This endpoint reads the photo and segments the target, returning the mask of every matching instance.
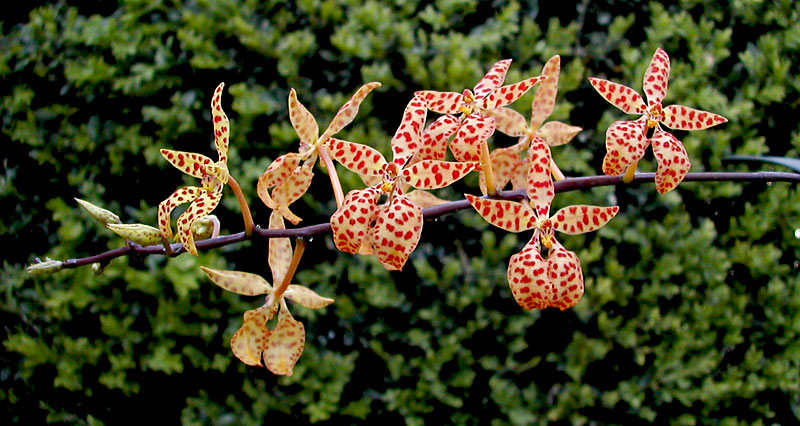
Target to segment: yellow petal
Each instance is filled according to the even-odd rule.
[[[303,324],[295,320],[286,309],[281,309],[277,327],[272,331],[265,348],[263,352],[263,357],[267,368],[275,374],[292,376],[293,372],[293,368],[303,351],[305,342],[305,330]]]
[[[231,340],[231,348],[235,356],[245,364],[261,366],[262,353],[271,334],[267,327],[267,323],[275,311],[264,306],[254,310],[247,311],[244,315],[244,322],[242,326],[234,335]]]
[[[319,309],[328,305],[334,302],[334,300],[329,298],[323,297],[306,287],[298,285],[290,285],[284,293],[285,297],[307,308],[314,309]]]
[[[201,266],[201,268],[215,284],[227,290],[240,294],[252,296],[257,295],[272,293],[273,289],[271,285],[259,275],[245,272],[221,270],[217,270]]]

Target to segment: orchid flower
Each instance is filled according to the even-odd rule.
[[[527,199],[521,202],[481,198],[468,193],[467,199],[483,218],[494,225],[511,232],[519,232],[534,229],[534,235],[522,251],[511,258],[508,270],[508,280],[512,293],[519,305],[526,309],[553,307],[567,309],[577,303],[584,291],[583,277],[580,263],[575,253],[567,250],[555,239],[555,230],[571,235],[594,231],[604,225],[619,212],[618,206],[608,207],[577,205],[564,207],[550,217],[550,206],[554,196],[553,182],[549,168],[550,161],[549,150],[529,150],[530,168],[527,175]],[[550,250],[546,263],[540,253],[540,243]]]
[[[319,309],[333,303],[333,299],[323,297],[303,286],[287,284],[292,280],[303,248],[298,242],[297,250],[293,252],[289,238],[274,238],[270,240],[268,261],[276,288],[259,275],[244,272],[216,270],[204,267],[200,267],[215,284],[229,291],[249,296],[266,295],[265,302],[261,307],[247,311],[244,315],[244,323],[231,339],[231,348],[235,356],[247,365],[266,366],[273,374],[292,376],[294,366],[301,355],[305,344],[305,329],[302,323],[294,319],[289,310],[286,302],[287,298],[305,307],[312,309]],[[270,229],[284,229],[283,217],[274,210],[270,217]],[[278,313],[277,325],[271,330],[268,326],[268,322]]]
[[[511,62],[510,58],[497,62],[475,87],[473,91],[466,89],[460,94],[453,92],[419,91],[414,94],[424,98],[429,110],[449,115],[453,118],[443,124],[447,127],[442,131],[449,133],[454,127],[457,131],[450,145],[455,158],[460,161],[481,161],[484,165],[482,172],[482,179],[492,183],[489,186],[490,195],[495,193],[494,176],[487,143],[488,138],[492,135],[496,127],[494,115],[504,107],[515,101],[536,85],[549,77],[545,76],[533,77],[514,84],[502,86]],[[461,118],[456,120],[452,114],[462,113]],[[438,144],[446,146],[447,139],[443,138]],[[432,149],[437,152],[447,148],[441,147]]]
[[[174,166],[185,173],[201,180],[201,186],[191,186],[178,189],[169,197],[159,204],[158,215],[159,228],[164,239],[167,240],[173,236],[170,221],[171,212],[178,206],[185,203],[191,203],[185,212],[180,215],[177,222],[178,231],[177,236],[190,253],[197,255],[192,228],[194,222],[214,210],[221,200],[224,185],[231,182],[232,186],[235,181],[231,178],[227,167],[229,139],[229,121],[221,106],[221,95],[225,83],[221,83],[215,90],[211,105],[214,128],[215,142],[218,158],[216,162],[201,154],[164,149],[160,151],[163,157]],[[237,196],[242,202],[238,189]],[[246,208],[244,202],[243,213]],[[246,215],[250,215],[248,209]],[[234,190],[238,188],[237,183]]]
[[[415,96],[422,96],[427,104],[428,109],[435,112],[445,114],[456,114],[460,112],[466,117],[473,113],[478,113],[485,116],[492,111],[510,104],[515,101],[536,85],[548,77],[542,76],[533,77],[510,85],[502,86],[512,59],[505,59],[494,64],[490,70],[472,90],[466,89],[460,94],[455,92],[441,92],[428,90],[415,92]]]
[[[380,262],[389,270],[401,270],[420,239],[423,219],[421,207],[404,194],[403,185],[409,185],[419,189],[434,189],[446,187],[480,166],[477,162],[450,162],[438,160],[425,160],[411,164],[410,160],[419,151],[426,114],[425,101],[420,97],[416,97],[409,102],[404,112],[404,118],[391,141],[393,160],[389,163],[380,152],[368,146],[335,139],[331,140],[330,149],[332,157],[347,168],[370,180],[375,179],[376,183],[369,188],[350,191],[344,199],[342,206],[332,215],[331,222],[336,248],[349,253],[375,254]],[[387,194],[387,203],[379,206],[378,202],[382,194]]]
[[[550,147],[566,144],[583,129],[557,121],[544,122],[554,111],[560,72],[560,55],[555,55],[547,61],[542,70],[542,75],[548,77],[540,83],[532,103],[532,111],[530,123],[519,113],[509,108],[503,107],[490,112],[490,116],[495,118],[497,129],[510,136],[520,137],[519,143],[508,147],[495,149],[491,154],[492,166],[494,170],[497,187],[501,189],[511,182],[514,189],[520,189],[524,187],[528,167],[527,158],[523,153],[529,148],[538,146],[538,142],[543,142]],[[565,178],[551,157],[550,168],[557,181]],[[482,179],[481,183],[482,191],[486,194],[485,183]]]
[[[657,190],[661,193],[669,192],[681,182],[690,169],[691,165],[688,155],[682,143],[675,136],[661,129],[660,123],[671,129],[682,130],[699,130],[727,122],[727,119],[717,114],[694,109],[680,105],[661,106],[667,92],[670,69],[670,59],[663,49],[658,47],[644,76],[643,86],[647,101],[646,105],[641,95],[629,87],[598,78],[590,78],[589,81],[601,96],[618,108],[629,114],[642,114],[641,118],[635,121],[617,121],[610,126],[606,133],[606,141],[607,153],[604,158],[603,169],[605,174],[615,176],[627,171],[625,180],[629,181],[633,179],[639,160],[643,157],[646,147],[651,143],[658,165],[655,180]]]
[[[313,166],[319,156],[326,164],[338,206],[342,203],[342,191],[335,168],[328,153],[327,146],[334,135],[351,123],[358,112],[360,105],[369,93],[382,85],[376,81],[364,85],[340,108],[323,134],[319,136],[319,127],[313,116],[297,98],[296,91],[291,88],[288,103],[290,120],[300,140],[300,148],[298,152],[285,154],[273,161],[258,181],[257,191],[260,198],[269,208],[279,211],[286,219],[296,225],[302,220],[289,209],[289,205],[302,196],[310,186],[313,175]],[[268,190],[273,188],[271,196]]]

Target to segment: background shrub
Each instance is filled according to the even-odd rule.
[[[265,274],[266,243],[253,242],[192,256],[117,259],[98,277],[87,267],[36,279],[23,271],[34,256],[81,257],[123,245],[78,209],[71,197],[83,198],[119,213],[123,221],[155,224],[156,204],[188,180],[159,157],[160,147],[214,154],[208,105],[212,90],[222,80],[228,84],[222,103],[232,121],[231,169],[252,201],[256,223],[267,224],[268,210],[256,200],[255,180],[272,160],[298,142],[287,118],[286,97],[292,87],[324,126],[352,92],[366,80],[383,82],[341,137],[375,146],[384,152],[414,89],[458,90],[473,86],[496,59],[514,58],[508,82],[538,74],[547,58],[560,53],[563,67],[555,118],[587,129],[569,145],[553,151],[566,175],[597,174],[602,163],[604,130],[623,115],[595,94],[585,78],[598,75],[637,88],[654,49],[664,47],[673,59],[667,104],[678,103],[724,114],[731,122],[703,133],[678,132],[693,160],[693,171],[746,169],[721,161],[728,153],[798,156],[797,110],[800,2],[586,1],[580,3],[455,0],[142,1],[45,3],[20,14],[5,12],[0,30],[3,165],[0,180],[1,319],[0,410],[8,423],[126,424],[146,420],[201,425],[326,422],[340,424],[588,424],[792,424],[800,418],[800,239],[798,190],[786,184],[686,183],[663,197],[650,185],[608,188],[558,195],[555,207],[577,203],[620,204],[621,214],[597,234],[564,238],[563,244],[581,257],[588,287],[583,301],[574,310],[521,312],[504,281],[507,260],[528,238],[493,229],[472,212],[461,212],[426,224],[420,246],[403,272],[389,274],[373,259],[336,253],[329,237],[313,239],[297,280],[337,302],[322,312],[294,308],[310,339],[292,378],[241,365],[231,354],[228,341],[255,300],[223,292],[202,275],[199,265]],[[325,221],[336,207],[326,181],[318,178],[296,210],[309,224]],[[217,212],[227,233],[242,230],[238,207],[231,196]],[[441,196],[454,199],[478,186],[476,177]],[[346,190],[359,186],[357,177],[342,171]],[[514,106],[529,114],[530,93]],[[640,168],[648,172],[656,167],[649,153]],[[498,147],[513,142],[496,136]]]

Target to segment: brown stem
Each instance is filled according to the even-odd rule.
[[[279,300],[290,284],[294,276],[305,249],[305,239],[301,238],[297,238],[296,245],[292,259],[285,277],[276,290],[274,294],[275,300]]]
[[[337,210],[343,203],[343,199],[344,197],[343,192],[336,168],[325,145],[321,145],[319,148],[320,156],[324,163],[327,169],[333,190],[337,205]]]
[[[197,250],[208,250],[256,238],[307,238],[332,232],[330,222],[291,229],[263,229],[258,226],[254,226],[252,235],[248,236],[243,232],[211,238],[196,242]],[[741,182],[787,182],[800,184],[800,173],[770,172],[700,172],[685,175],[684,182],[705,182],[718,181]],[[165,249],[161,244],[144,247],[136,245],[127,245],[123,247],[87,257],[65,260],[62,265],[63,269],[74,268],[98,262],[107,262],[118,257],[132,255],[144,256],[149,255],[165,255]],[[570,177],[554,183],[555,192],[559,193],[596,187],[622,184],[622,176],[600,176]],[[424,219],[431,219],[442,215],[472,207],[466,198],[423,209]],[[525,189],[512,191],[500,191],[494,198],[512,200],[522,200],[525,196]],[[655,177],[655,173],[639,173],[634,178],[633,183],[652,183]],[[182,244],[170,244],[173,254],[178,255],[186,251]]]
[[[254,224],[251,212],[248,204],[245,198],[241,188],[236,180],[230,175],[228,182],[236,197],[240,205],[242,212],[244,223],[245,233],[248,237],[252,234],[254,228]]]

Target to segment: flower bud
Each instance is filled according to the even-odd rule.
[[[162,235],[159,229],[143,224],[108,224],[107,227],[116,234],[126,239],[134,242],[143,246],[147,246],[151,245],[160,244],[162,240]]]
[[[46,257],[44,261],[38,262],[28,266],[26,271],[31,274],[38,275],[43,275],[52,274],[59,271],[63,269],[63,262],[51,259]]]
[[[121,223],[120,218],[115,214],[108,210],[99,207],[93,204],[83,200],[76,198],[74,198],[77,202],[93,216],[95,220],[96,220],[105,226],[109,224],[117,224]]]

